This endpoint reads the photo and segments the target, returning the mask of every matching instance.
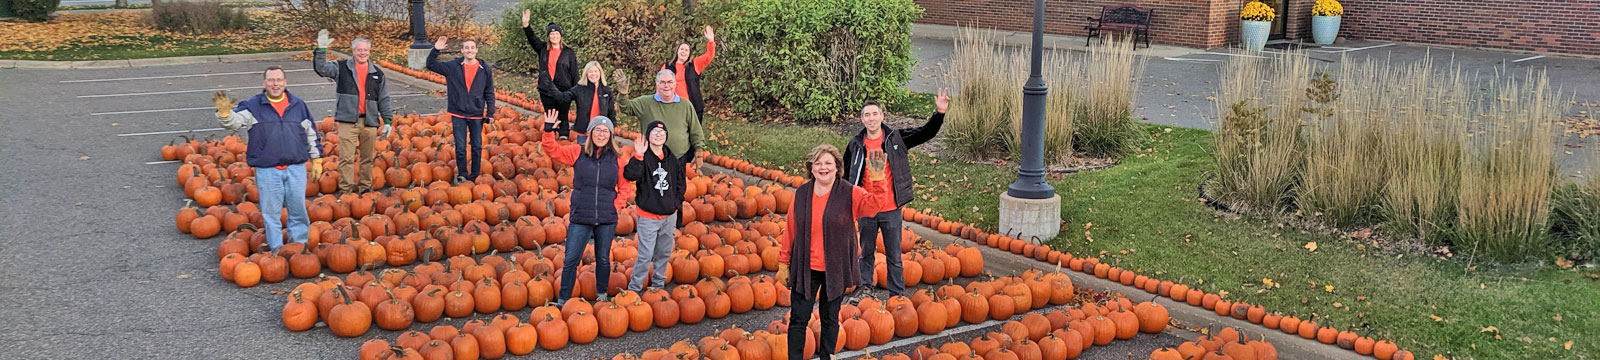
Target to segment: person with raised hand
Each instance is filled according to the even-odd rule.
[[[696,152],[701,148],[703,128],[695,115],[693,106],[675,92],[676,82],[674,75],[668,69],[656,72],[654,93],[636,97],[631,99],[626,99],[630,85],[627,77],[619,69],[614,71],[613,78],[617,84],[617,91],[624,99],[616,102],[620,113],[638,117],[641,125],[658,121],[664,124],[668,132],[668,144],[673,156],[686,159],[698,168],[699,162]],[[648,129],[640,128],[641,133]]]
[[[844,177],[849,183],[871,189],[883,189],[877,198],[882,204],[883,211],[858,222],[861,256],[859,260],[860,275],[858,293],[852,296],[857,299],[872,295],[876,263],[874,254],[877,250],[877,240],[881,234],[886,266],[885,288],[889,296],[903,295],[906,289],[901,256],[902,225],[903,217],[901,209],[914,199],[913,177],[909,168],[908,150],[934,138],[940,129],[950,102],[946,89],[940,88],[935,98],[935,111],[923,126],[894,130],[883,123],[884,115],[883,108],[875,101],[868,101],[863,105],[860,116],[864,129],[857,133],[847,145],[843,157]]]
[[[387,80],[381,68],[370,62],[371,44],[367,39],[357,38],[351,41],[351,58],[337,61],[327,61],[328,45],[332,43],[328,30],[324,29],[318,32],[317,47],[313,53],[313,69],[318,75],[336,81],[336,103],[334,116],[339,140],[339,191],[343,193],[362,193],[372,190],[372,171],[374,166],[375,144],[379,139],[386,138],[391,131],[392,109],[387,88]]]
[[[621,195],[632,190],[622,176],[623,166],[620,149],[613,137],[614,125],[610,119],[603,116],[593,119],[586,130],[589,135],[587,142],[580,144],[562,144],[557,142],[554,130],[560,121],[558,111],[552,109],[545,112],[541,149],[556,162],[572,167],[577,175],[572,179],[571,207],[565,242],[565,253],[557,302],[564,303],[572,297],[572,289],[587,246],[592,242],[594,249],[597,301],[606,301],[608,297],[610,273],[610,246],[614,237],[619,213],[625,202]]]
[[[603,68],[598,62],[590,61],[584,68],[583,77],[579,79],[576,85],[567,90],[562,90],[555,86],[549,77],[543,75],[542,71],[537,71],[535,75],[541,96],[547,96],[562,102],[568,102],[576,105],[576,118],[572,123],[572,128],[576,135],[576,143],[585,143],[587,134],[576,129],[586,129],[590,121],[596,117],[604,116],[612,119],[616,118],[615,98],[612,93],[612,89],[608,87]]]
[[[246,129],[248,134],[245,162],[254,169],[267,246],[273,252],[282,246],[285,226],[279,220],[281,212],[287,209],[288,233],[292,241],[303,243],[308,241],[310,223],[305,202],[308,178],[320,178],[322,174],[322,145],[305,102],[289,93],[283,68],[271,65],[263,73],[263,91],[245,100],[234,103],[224,91],[216,91],[212,99],[217,111],[216,115],[221,126],[234,131]]]
[[[453,184],[476,181],[480,173],[482,150],[482,135],[483,123],[494,119],[496,101],[493,80],[493,72],[488,64],[476,58],[478,50],[475,40],[466,40],[461,43],[461,57],[447,61],[438,61],[440,51],[446,49],[448,38],[442,36],[435,43],[426,60],[426,66],[428,70],[441,75],[446,79],[447,112],[451,115],[456,165],[457,169]]]
[[[820,311],[821,334],[817,351],[821,359],[830,359],[839,331],[839,313],[844,297],[858,285],[856,260],[859,256],[854,225],[858,219],[871,216],[885,210],[878,198],[887,192],[882,182],[867,185],[880,188],[870,189],[852,185],[840,179],[838,149],[828,143],[813,148],[805,158],[806,176],[810,181],[798,187],[790,207],[779,247],[779,279],[792,289],[787,351],[790,359],[800,359],[806,344],[807,325],[814,309]]]
[[[637,217],[638,251],[628,288],[637,292],[647,287],[665,287],[667,261],[675,247],[674,233],[679,223],[679,212],[686,189],[685,159],[670,155],[670,149],[666,144],[669,136],[665,124],[659,121],[654,121],[646,125],[643,137],[633,142],[634,154],[623,170],[624,178],[636,184],[635,202],[638,206]]]
[[[579,74],[575,51],[563,43],[562,26],[552,22],[544,26],[549,42],[540,39],[530,25],[531,10],[524,9],[521,15],[522,30],[529,45],[537,54],[537,63],[543,71],[543,75],[549,78],[557,91],[569,91],[582,79]],[[540,100],[544,108],[558,110],[558,117],[561,121],[557,128],[560,138],[564,139],[569,137],[571,129],[568,122],[571,102],[559,100],[555,97],[546,95],[541,91]]]
[[[686,41],[678,44],[673,60],[662,66],[662,70],[670,70],[674,72],[676,85],[675,92],[681,97],[688,99],[694,107],[698,121],[704,122],[704,102],[701,92],[701,81],[703,72],[715,57],[716,46],[714,29],[708,24],[703,31],[706,42],[704,54],[691,58],[692,45]]]

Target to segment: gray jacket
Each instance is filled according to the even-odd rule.
[[[313,69],[318,75],[335,81],[337,97],[334,120],[343,123],[354,123],[360,114],[359,101],[359,88],[356,83],[354,62],[349,59],[327,62],[327,51],[323,49],[316,49],[313,58]],[[392,111],[390,99],[387,89],[387,79],[377,62],[368,62],[367,75],[361,78],[365,81],[366,98],[368,115],[365,122],[365,126],[380,126],[392,121]],[[377,116],[372,116],[373,109],[377,111]]]

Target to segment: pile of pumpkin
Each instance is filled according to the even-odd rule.
[[[1227,316],[1283,331],[1381,359],[1405,359],[1411,356],[1409,352],[1402,350],[1388,351],[1395,344],[1389,340],[1376,341],[1368,337],[1358,336],[1349,330],[1341,331],[1331,325],[1307,319],[1303,321],[1293,316],[1274,312],[1269,314],[1262,306],[1227,300],[1218,293],[1211,293],[1183,284],[1142,275],[1130,270],[1104,263],[1095,257],[1075,257],[1071,254],[1053,249],[1047,244],[1038,244],[1002,234],[991,234],[970,225],[948,220],[907,207],[904,211],[908,220],[940,232],[1053,265],[1068,266],[1072,269],[1143,290],[1213,311],[1220,316]],[[712,162],[749,175],[784,183],[804,182],[799,178],[774,170],[752,165],[746,161],[715,155],[711,155]]]

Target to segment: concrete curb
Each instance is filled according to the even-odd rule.
[[[118,60],[66,61],[45,61],[0,59],[0,68],[64,70],[75,69],[98,69],[131,68],[154,66],[181,65],[211,63],[224,63],[287,59],[295,55],[306,52],[305,50],[276,52],[223,55],[209,55],[157,58]]]
[[[1019,47],[1026,48],[1031,46],[1031,33],[1022,32],[929,24],[919,24],[912,24],[911,37],[936,40],[954,40],[959,30],[970,29],[991,35],[1001,45],[1011,47]],[[1174,57],[1203,51],[1205,50],[1169,45],[1153,44],[1148,48],[1139,48],[1134,54],[1143,56]],[[1085,37],[1047,34],[1043,37],[1045,46],[1065,50],[1085,50],[1080,44],[1085,42]]]
[[[1235,327],[1253,338],[1263,337],[1278,350],[1280,359],[1331,359],[1350,360],[1371,359],[1354,352],[1282,332],[1245,321],[1217,315],[1210,310],[1174,301],[1166,297],[1155,296],[1143,290],[1081,272],[1064,269],[1060,272],[1068,275],[1076,286],[1105,291],[1113,291],[1125,294],[1131,300],[1144,300],[1154,296],[1154,301],[1167,309],[1173,321],[1189,328],[1202,327]],[[942,246],[954,243],[979,249],[985,260],[985,272],[999,276],[1015,276],[1032,269],[1055,271],[1045,263],[950,235],[907,221],[903,226],[932,243]],[[704,164],[703,169],[711,173],[723,173],[740,177],[748,184],[758,184],[766,180],[710,164]],[[1188,340],[1198,338],[1201,334],[1182,328],[1169,327],[1167,332]]]

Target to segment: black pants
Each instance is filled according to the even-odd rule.
[[[551,97],[541,95],[541,104],[547,109],[553,109],[558,111],[558,120],[556,129],[558,136],[566,137],[570,135],[571,130],[571,126],[568,119],[571,106],[571,102],[560,102]]]
[[[803,294],[799,291],[791,292],[791,315],[787,334],[788,338],[788,359],[802,359],[804,349],[806,342],[807,326],[812,315],[813,307],[817,305],[818,295],[822,293],[820,308],[821,339],[818,339],[817,355],[824,360],[829,360],[836,345],[840,325],[838,317],[843,298],[831,300],[826,299],[828,282],[823,271],[808,270],[815,288],[815,293]],[[842,284],[834,284],[838,286],[846,286]]]
[[[482,151],[482,129],[484,120],[466,119],[452,116],[452,132],[455,150],[457,170],[457,176],[465,178],[469,181],[475,181],[479,175]]]

